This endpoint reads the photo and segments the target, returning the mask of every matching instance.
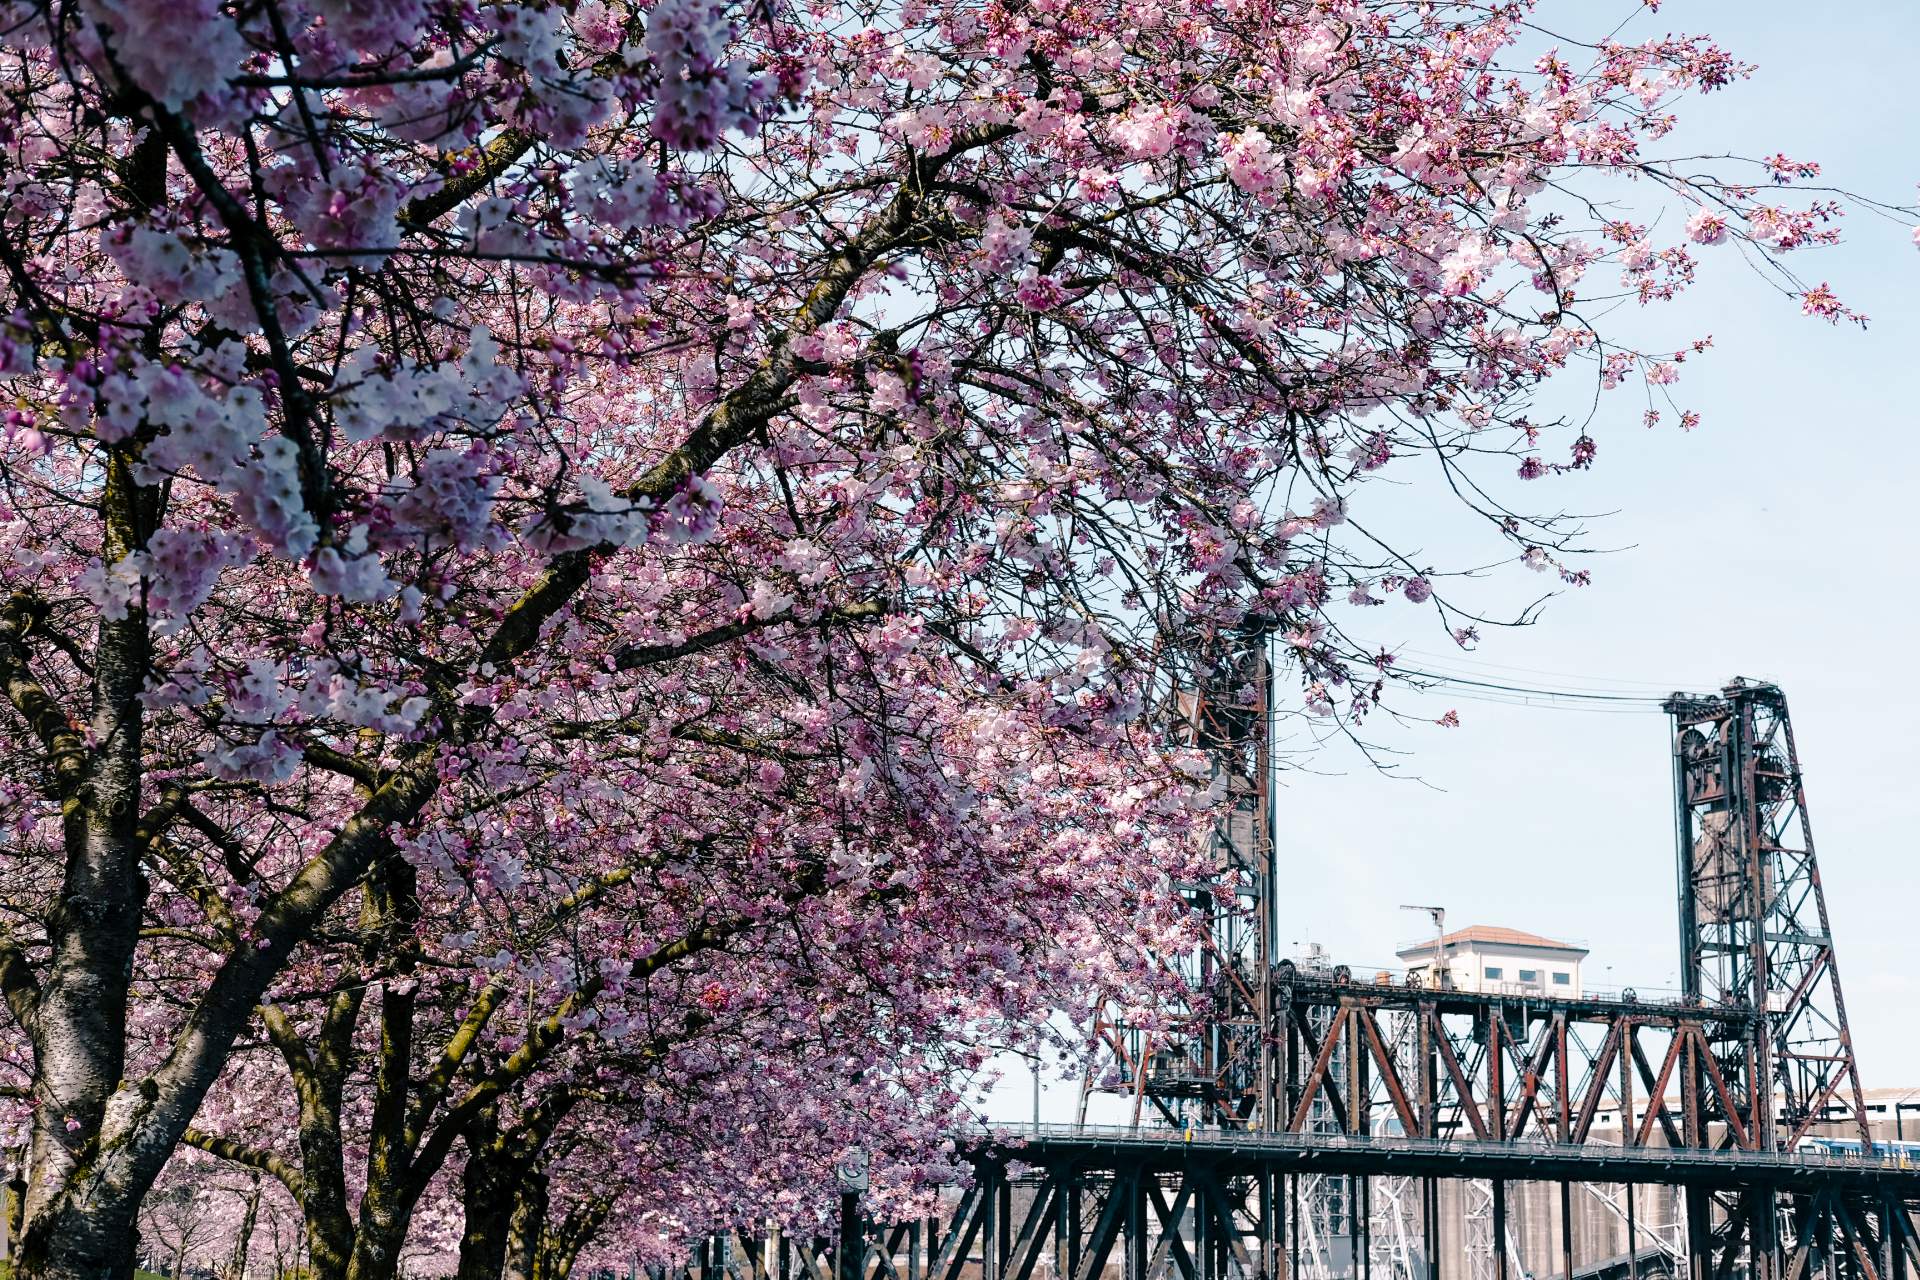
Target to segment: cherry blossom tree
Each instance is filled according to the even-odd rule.
[[[1714,175],[1658,158],[1674,98],[1721,88],[1746,70],[1703,37],[1541,46],[1527,5],[1389,0],[906,0],[893,4],[390,0],[11,0],[0,4],[0,367],[9,407],[0,452],[0,817],[6,824],[0,976],[32,1105],[22,1275],[127,1276],[140,1203],[183,1144],[256,1169],[295,1195],[319,1274],[387,1277],[422,1208],[457,1200],[476,1159],[543,1169],[594,1153],[674,1191],[658,1230],[720,1220],[743,1203],[683,1167],[702,1116],[801,1113],[826,1132],[720,1130],[799,1181],[862,1123],[906,1196],[962,1103],[949,1085],[1005,1028],[1094,985],[1152,984],[1148,954],[1182,925],[1158,889],[1185,870],[1205,769],[1152,743],[1146,710],[1236,627],[1278,628],[1300,684],[1287,710],[1350,726],[1390,696],[1391,656],[1367,641],[1367,609],[1391,599],[1470,643],[1481,621],[1445,575],[1373,537],[1367,517],[1422,460],[1511,563],[1573,581],[1567,528],[1503,504],[1495,480],[1585,472],[1614,413],[1550,422],[1534,406],[1541,380],[1580,364],[1605,388],[1642,387],[1653,422],[1688,357],[1620,347],[1584,317],[1599,303],[1673,297],[1704,257],[1739,245],[1814,317],[1855,318],[1827,286],[1799,282],[1780,255],[1834,239],[1840,207],[1784,155]],[[1630,177],[1649,207],[1631,218],[1598,199]],[[757,1039],[789,1094],[754,1097]]]
[[[305,1213],[311,1266],[319,1275],[387,1273],[421,1208],[456,1191],[497,1275],[504,1226],[557,1136],[576,1146],[583,1110],[645,1126],[654,1162],[702,1143],[711,1166],[713,1135],[788,1128],[813,1105],[803,1161],[829,1166],[845,1141],[877,1136],[892,1152],[903,1191],[955,1172],[930,1142],[963,1099],[940,1083],[979,1064],[1007,1023],[1030,1024],[1093,977],[1088,961],[1123,952],[1151,926],[1170,938],[1182,925],[1165,907],[1164,880],[1180,862],[1120,832],[1102,849],[1081,834],[1152,798],[1102,752],[1077,762],[1074,784],[1012,716],[978,716],[901,750],[940,766],[943,794],[914,794],[910,778],[857,795],[835,789],[841,760],[786,745],[782,791],[835,796],[831,808],[811,816],[790,796],[756,797],[739,775],[768,763],[718,754],[666,769],[637,759],[618,788],[563,767],[538,783],[539,802],[512,800],[459,816],[384,870],[407,884],[367,896],[357,930],[311,945],[259,1012],[268,1043],[240,1050],[184,1141],[279,1179]],[[1127,873],[1080,876],[1077,865],[1125,844]],[[485,866],[461,866],[456,852],[486,848]],[[395,942],[389,916],[404,903],[408,926]],[[1142,835],[1165,826],[1146,811]],[[1009,904],[982,919],[983,900]],[[367,994],[379,985],[377,1022]]]

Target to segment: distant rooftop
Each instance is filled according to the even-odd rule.
[[[1448,948],[1470,944],[1501,946],[1516,946],[1576,953],[1582,956],[1588,954],[1587,949],[1524,931],[1498,926],[1474,925],[1445,934],[1439,941]],[[1428,940],[1402,947],[1396,954],[1401,957],[1430,954],[1435,944]]]

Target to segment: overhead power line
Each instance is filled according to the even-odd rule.
[[[1433,682],[1430,686],[1414,685],[1409,687],[1422,692],[1438,693],[1434,686],[1442,686],[1451,695],[1474,701],[1531,708],[1636,714],[1661,712],[1666,696],[1627,690],[1570,690],[1449,672],[1407,667],[1395,667],[1394,674],[1414,680]]]

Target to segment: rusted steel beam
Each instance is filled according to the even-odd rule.
[[[1414,1135],[1419,1133],[1419,1122],[1409,1101],[1395,1061],[1389,1048],[1384,1041],[1371,1010],[1362,1010],[1361,1020],[1368,1046],[1379,1068],[1384,1087],[1406,1134]]]
[[[1807,1114],[1796,1126],[1786,1145],[1791,1150],[1810,1130],[1814,1124],[1819,1123],[1826,1106],[1838,1089],[1844,1078],[1841,1073],[1836,1072],[1826,1083],[1819,1097],[1807,1109]],[[1865,1141],[1871,1143],[1871,1135]]]
[[[1739,1108],[1707,1040],[1703,1029],[1696,1025],[1691,1031],[1697,1042],[1697,1052],[1704,1065],[1706,1078],[1713,1088],[1730,1133],[1739,1147],[1753,1150],[1752,1132],[1743,1121]]]
[[[1435,1016],[1432,1002],[1423,1002],[1417,1009],[1416,1036],[1419,1077],[1418,1086],[1420,1121],[1418,1136],[1433,1137],[1436,1133],[1436,1104],[1437,1066],[1432,1038],[1432,1022]]]
[[[1636,1145],[1645,1146],[1653,1123],[1657,1118],[1670,1143],[1677,1148],[1686,1145],[1665,1104],[1665,1091],[1676,1064],[1683,1038],[1676,1035],[1669,1043],[1657,1081],[1636,1039],[1631,1041],[1632,1056],[1649,1091],[1647,1112],[1641,1123]]]
[[[1443,1017],[1475,1015],[1496,995],[1462,989],[1439,989],[1429,985],[1411,986],[1388,982],[1371,982],[1355,977],[1337,980],[1298,970],[1286,985],[1301,1001],[1326,1007],[1344,998],[1364,999],[1386,1011],[1412,1011],[1424,1004],[1433,1004]],[[1620,1000],[1593,996],[1571,997],[1544,993],[1528,998],[1529,1007],[1545,1013],[1564,1012],[1571,1023],[1605,1024],[1625,1015],[1649,1022],[1672,1017],[1682,1012],[1684,1007],[1668,1001]],[[1754,1022],[1752,1010],[1731,1007],[1714,1011],[1715,1019],[1735,1028]]]
[[[1845,1200],[1836,1197],[1834,1201],[1834,1214],[1839,1223],[1841,1232],[1848,1250],[1852,1252],[1858,1265],[1860,1280],[1881,1280],[1880,1272],[1870,1240],[1866,1233],[1867,1223],[1856,1222],[1850,1206]]]
[[[1671,1053],[1676,1053],[1685,1062],[1680,1074],[1683,1139],[1688,1146],[1704,1147],[1711,1144],[1703,1129],[1700,1102],[1700,1083],[1703,1073],[1699,1061],[1701,1044],[1695,1024],[1683,1024],[1675,1036]]]
[[[1472,1085],[1453,1049],[1450,1039],[1436,1013],[1432,1020],[1433,1029],[1438,1033],[1434,1038],[1433,1045],[1454,1086],[1462,1113],[1477,1138],[1485,1140],[1490,1137],[1489,1129],[1474,1096]]]
[[[1569,1075],[1568,1032],[1564,1013],[1556,1013],[1553,1019],[1555,1046],[1555,1104],[1558,1140],[1565,1142],[1570,1139],[1571,1120],[1570,1099],[1572,1088]]]
[[[1516,1058],[1522,1069],[1522,1080],[1520,1092],[1507,1126],[1508,1138],[1518,1139],[1524,1131],[1529,1117],[1536,1110],[1538,1089],[1548,1058],[1554,1047],[1551,1024],[1545,1024],[1542,1028],[1538,1043],[1530,1055],[1523,1060]]]
[[[1487,1073],[1486,1110],[1493,1141],[1503,1141],[1507,1139],[1504,1078],[1503,1070],[1505,1054],[1501,1044],[1504,1038],[1504,1022],[1497,1005],[1489,1005],[1485,1012],[1485,1038]]]
[[[1370,1087],[1368,1079],[1368,1056],[1361,1024],[1368,1016],[1368,1008],[1355,1002],[1342,1002],[1347,1014],[1346,1046],[1347,1094],[1349,1109],[1346,1126],[1349,1134],[1366,1135],[1370,1133]]]
[[[1574,1142],[1585,1142],[1609,1084],[1609,1072],[1619,1048],[1622,1024],[1618,1020],[1609,1026],[1608,1033],[1594,1059],[1589,1073],[1587,1090],[1570,1138]],[[1622,1123],[1623,1143],[1627,1132],[1628,1121],[1623,1117]]]
[[[1619,1109],[1622,1145],[1638,1145],[1632,1141],[1632,1135],[1636,1132],[1633,1120],[1632,1060],[1636,1029],[1632,1019],[1622,1019],[1618,1024],[1619,1042],[1616,1046],[1619,1071]]]
[[[1310,1110],[1310,1104],[1325,1083],[1328,1070],[1343,1027],[1348,1017],[1348,1009],[1343,1005],[1337,1009],[1323,1042],[1315,1047],[1310,1026],[1303,1018],[1298,1023],[1302,1039],[1315,1056],[1313,1065],[1303,1085],[1288,1126],[1288,1132],[1302,1132]],[[1345,1126],[1346,1119],[1336,1101],[1334,1110]]]

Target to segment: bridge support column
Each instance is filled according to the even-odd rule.
[[[1747,1234],[1749,1243],[1750,1273],[1752,1280],[1775,1280],[1779,1273],[1779,1240],[1778,1235],[1779,1215],[1777,1198],[1771,1188],[1762,1188],[1747,1192]]]
[[[1151,1176],[1145,1169],[1135,1169],[1127,1176],[1116,1180],[1115,1193],[1126,1196],[1124,1211],[1124,1272],[1122,1280],[1146,1280],[1149,1252],[1147,1245],[1147,1194],[1146,1179]]]
[[[1911,1231],[1911,1223],[1906,1205],[1895,1194],[1889,1193],[1883,1199],[1883,1230],[1891,1242],[1892,1265],[1890,1269],[1891,1280],[1907,1280],[1908,1272],[1907,1258]]]
[[[1278,1209],[1275,1196],[1275,1176],[1270,1170],[1263,1170],[1257,1174],[1257,1192],[1259,1230],[1258,1253],[1258,1268],[1260,1280],[1274,1280],[1279,1265],[1275,1245],[1276,1214],[1278,1210],[1280,1236],[1284,1239],[1284,1211]]]
[[[1637,1262],[1638,1254],[1636,1212],[1636,1185],[1629,1182],[1624,1184],[1626,1205],[1627,1243],[1625,1252],[1628,1259],[1629,1273],[1630,1280],[1640,1280],[1640,1269]]]
[[[1574,1273],[1571,1183],[1563,1179],[1560,1184],[1560,1208],[1562,1259],[1562,1275],[1568,1280],[1573,1280]]]
[[[1359,1211],[1358,1270],[1361,1280],[1371,1280],[1371,1179],[1363,1176],[1359,1180]]]
[[[1219,1272],[1215,1268],[1214,1232],[1211,1224],[1212,1188],[1189,1171],[1186,1176],[1190,1185],[1195,1185],[1190,1213],[1192,1224],[1192,1260],[1200,1280],[1220,1280]]]
[[[1060,1173],[1054,1208],[1054,1269],[1056,1280],[1073,1280],[1079,1269],[1080,1207],[1080,1185],[1077,1170],[1067,1169]]]
[[[846,1191],[841,1194],[840,1219],[840,1233],[837,1272],[838,1280],[863,1280],[865,1268],[865,1236],[864,1221],[860,1209],[860,1196],[858,1192]]]
[[[1421,1179],[1422,1193],[1422,1231],[1424,1262],[1427,1280],[1440,1280],[1440,1237],[1438,1204],[1439,1196],[1438,1183],[1432,1176]]]
[[[1690,1280],[1711,1280],[1714,1275],[1713,1259],[1712,1196],[1707,1189],[1689,1186],[1684,1193]]]
[[[998,1170],[982,1173],[986,1183],[981,1188],[981,1206],[982,1224],[980,1234],[981,1264],[981,1280],[1001,1280],[1000,1260],[1002,1255],[998,1239],[1004,1228],[1001,1222]]]
[[[1014,1239],[1019,1226],[1012,1218],[1012,1183],[1003,1167],[1000,1171],[998,1190],[998,1212],[999,1234],[997,1240],[999,1247],[994,1274],[995,1280],[1004,1280],[1010,1264]]]
[[[1295,1280],[1299,1280],[1300,1270],[1301,1227],[1298,1181],[1298,1174],[1288,1174],[1287,1179],[1289,1190],[1289,1208],[1292,1232],[1290,1260],[1290,1276]]]
[[[1495,1262],[1495,1280],[1510,1280],[1508,1252],[1506,1246],[1506,1188],[1504,1179],[1491,1179],[1493,1253]]]

